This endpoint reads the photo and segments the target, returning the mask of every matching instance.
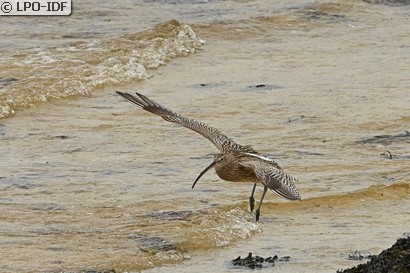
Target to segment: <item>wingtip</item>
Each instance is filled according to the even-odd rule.
[[[144,99],[149,100],[151,99],[149,99],[145,96],[142,94],[138,92],[135,92],[135,93],[137,96],[138,97],[142,99],[146,98]]]
[[[295,196],[294,200],[302,201],[302,198],[300,194],[298,193],[296,197]]]
[[[126,92],[116,91],[115,90],[116,94],[117,94],[123,97],[128,96],[134,96],[131,94]],[[145,97],[143,95],[137,92],[135,92],[136,95],[141,98],[141,97]]]

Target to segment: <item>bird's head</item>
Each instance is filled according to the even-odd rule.
[[[192,188],[194,188],[199,179],[209,170],[217,164],[223,162],[226,156],[227,155],[221,154],[216,154],[214,157],[214,161],[207,167],[201,172],[195,181],[192,186]]]

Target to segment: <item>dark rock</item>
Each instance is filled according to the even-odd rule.
[[[131,235],[130,238],[135,240],[139,244],[140,248],[142,251],[150,253],[155,254],[161,251],[177,250],[177,246],[174,244],[165,240],[164,238],[157,236],[149,236]]]
[[[390,248],[383,251],[378,255],[370,256],[370,260],[365,264],[361,264],[352,268],[348,269],[342,270],[337,271],[337,273],[410,273],[410,237],[398,239],[396,243]]]
[[[16,78],[9,77],[11,78],[1,78],[0,81],[0,89],[1,89],[13,83],[14,82],[18,81],[18,79]]]
[[[378,135],[356,141],[356,143],[361,144],[379,144],[388,145],[394,143],[400,142],[406,143],[410,143],[410,132],[406,130],[404,133],[395,134],[391,135]]]
[[[348,20],[346,19],[348,18],[344,15],[340,14],[333,14],[326,12],[318,10],[307,10],[304,17],[305,17],[310,20],[318,21],[333,22],[340,22]]]
[[[307,156],[318,156],[322,157],[326,155],[325,154],[316,152],[302,151],[296,150],[295,153],[300,155]]]
[[[6,126],[4,124],[0,124],[0,135],[5,135],[6,131]]]
[[[257,268],[261,268],[264,266],[263,263],[267,263],[270,266],[274,266],[276,261],[289,261],[290,257],[289,256],[285,256],[279,259],[277,255],[270,257],[265,258],[260,256],[252,256],[252,253],[250,252],[247,257],[242,259],[241,256],[237,257],[236,259],[232,260],[232,264],[235,266],[240,266],[247,267],[253,269]]]
[[[148,212],[147,215],[151,217],[160,219],[161,220],[172,220],[170,221],[179,220],[185,220],[194,213],[191,211],[151,211],[153,212]]]
[[[54,136],[48,136],[44,137],[44,139],[51,140],[57,139],[66,140],[64,139],[69,139],[70,137],[63,135],[56,135]]]
[[[275,256],[266,258],[265,261],[265,262],[269,263],[273,263],[274,265],[275,261],[279,260],[278,259],[278,257],[276,254]]]
[[[282,257],[278,260],[281,261],[289,261],[290,260],[290,256],[285,256],[283,257]]]
[[[80,271],[80,273],[116,273],[115,269],[111,269],[105,270],[107,269],[102,270],[88,269]]]
[[[247,257],[242,259],[241,260],[241,256],[233,260],[232,259],[232,264],[236,266],[242,266],[252,268],[252,269],[257,268],[261,268],[262,266],[263,259],[261,260],[259,256],[252,257],[252,253],[249,253]]]
[[[410,5],[410,0],[362,0],[365,2],[373,4],[381,4],[389,6],[395,6]]]
[[[270,90],[274,90],[283,88],[283,86],[281,86],[273,84],[257,84],[255,85],[251,85],[247,87],[250,89],[257,89]]]
[[[90,268],[89,269],[75,270],[76,271],[70,270],[66,270],[50,271],[50,273],[116,273],[116,270],[114,269],[103,269],[99,270]],[[62,262],[60,261],[55,261],[52,263],[57,264],[62,264]]]
[[[55,138],[58,139],[56,138],[61,139],[67,139],[70,137],[63,135],[59,135],[54,137]]]
[[[189,86],[196,89],[210,89],[221,88],[221,87],[226,85],[227,83],[223,81],[219,82],[208,82],[196,83],[192,85]]]

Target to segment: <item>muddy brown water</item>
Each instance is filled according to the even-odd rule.
[[[256,8],[254,16],[241,15],[240,9],[250,8],[237,3],[235,15],[222,20],[187,19],[189,25],[181,27],[179,22],[172,21],[160,27],[161,37],[171,36],[160,42],[149,36],[138,47],[150,49],[137,52],[127,41],[142,39],[140,34],[119,38],[118,47],[125,47],[123,55],[109,51],[116,48],[115,39],[99,38],[87,46],[77,45],[77,61],[88,56],[84,74],[66,59],[63,72],[54,71],[51,56],[38,53],[30,65],[40,67],[40,61],[51,76],[44,72],[44,84],[37,76],[24,78],[34,72],[5,59],[14,56],[20,62],[29,59],[35,49],[3,50],[3,67],[14,65],[15,73],[2,74],[2,110],[15,113],[0,120],[1,161],[0,166],[0,243],[0,272],[49,272],[114,269],[119,272],[194,272],[242,272],[247,270],[233,267],[229,261],[248,252],[263,256],[291,256],[290,261],[277,264],[274,272],[331,272],[360,263],[346,258],[356,250],[375,254],[392,245],[401,234],[409,231],[410,215],[410,138],[406,132],[410,129],[409,63],[410,41],[409,7],[405,5],[351,1],[319,2],[292,7],[285,6],[258,14],[264,1],[248,2]],[[223,182],[212,172],[206,174],[192,190],[191,185],[200,171],[210,163],[217,149],[201,136],[136,108],[115,95],[114,90],[138,91],[180,113],[215,126],[239,143],[251,145],[257,150],[272,157],[288,172],[299,179],[298,187],[304,200],[300,202],[288,202],[271,193],[266,196],[259,223],[255,223],[247,203],[252,184]],[[128,60],[146,53],[144,70],[115,70],[126,60],[129,68],[139,68]],[[29,85],[34,87],[43,85],[54,90],[49,99],[46,88],[31,97],[20,86]],[[76,71],[78,79],[70,89],[74,93],[64,94],[65,86],[74,81],[58,78],[70,71]],[[172,47],[171,55],[159,60],[153,51],[164,45]],[[94,45],[112,53],[107,62],[102,55],[91,53]],[[220,1],[205,7],[223,11]],[[47,53],[54,57],[71,53],[51,50]],[[113,80],[96,84],[105,74]],[[48,102],[36,103],[42,95]],[[86,89],[84,97],[75,92]],[[152,61],[164,60],[161,65]],[[256,199],[262,194],[258,188]]]

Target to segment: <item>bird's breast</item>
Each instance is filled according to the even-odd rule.
[[[249,168],[246,168],[241,165],[237,163],[231,163],[229,164],[218,164],[215,166],[215,170],[218,176],[222,179],[227,181],[236,182],[257,182],[257,179],[253,170]]]

